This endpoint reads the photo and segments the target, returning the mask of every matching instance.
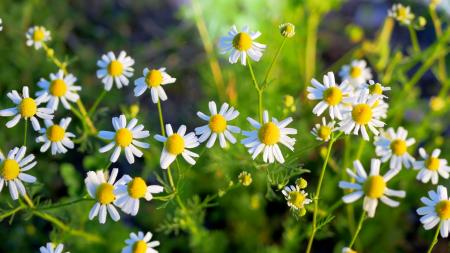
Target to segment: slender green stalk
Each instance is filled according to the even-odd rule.
[[[160,100],[158,99],[157,107],[158,109],[159,119],[160,123],[161,133],[163,136],[166,136],[164,125],[164,121],[162,111]]]
[[[0,216],[0,221],[1,221],[6,218],[13,215],[18,212],[24,209],[26,209],[26,206],[22,205],[21,205],[16,208],[4,213],[1,215]]]
[[[28,126],[28,121],[26,118],[24,121],[24,137],[23,146],[25,146],[26,148],[27,142]]]
[[[284,37],[282,42],[280,46],[277,50],[275,55],[271,62],[264,78],[263,85],[263,86],[267,85],[268,79],[275,63],[279,56],[281,51],[284,46],[287,39],[288,38]]]
[[[262,101],[263,99],[263,91],[259,85],[257,81],[252,67],[250,58],[247,57],[247,63],[254,86],[257,92],[258,96],[258,108],[259,122],[262,123],[263,121],[263,115],[262,117],[263,109]]]
[[[77,199],[63,203],[56,204],[42,207],[39,207],[35,210],[48,210],[55,209],[68,206],[82,202],[87,201],[93,201],[93,199],[85,197],[83,197],[78,199]]]
[[[438,241],[438,237],[440,230],[440,229],[442,225],[442,221],[438,226],[436,230],[434,235],[433,240],[430,245],[428,250],[427,253],[431,253],[435,245],[436,245]]]
[[[439,95],[441,98],[445,98],[450,87],[450,80],[447,80],[447,71],[446,64],[445,55],[439,58],[438,63],[438,74],[441,84],[442,82],[442,87],[440,93],[439,91]],[[439,39],[442,35],[442,29],[441,22],[438,15],[437,14],[436,9],[436,5],[432,4],[430,4],[429,9],[430,16],[434,27],[437,39]]]
[[[414,53],[420,53],[421,50],[420,47],[418,40],[416,31],[414,29],[410,24],[408,27],[408,28],[410,36],[411,42],[413,46]]]
[[[351,248],[352,248],[355,243],[357,238],[359,234],[361,229],[362,229],[363,223],[366,217],[366,213],[364,210],[361,215],[360,220],[359,220],[357,228],[350,243],[348,247]]]
[[[305,53],[305,59],[304,63],[305,67],[305,84],[309,82],[314,75],[315,71],[316,63],[316,52],[317,36],[318,28],[320,20],[320,14],[313,11],[308,16],[307,25],[307,29]]]
[[[101,94],[97,98],[92,106],[89,110],[88,115],[91,116],[92,116],[92,115],[95,111],[100,103],[103,99],[104,97],[107,93],[107,91],[103,89]]]

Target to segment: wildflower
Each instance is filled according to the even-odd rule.
[[[306,180],[305,179],[300,177],[301,178],[298,178],[295,182],[295,183],[300,189],[304,189],[306,188],[308,184]]]
[[[349,106],[347,104],[353,101],[351,97],[351,89],[348,85],[348,81],[344,81],[339,85],[336,84],[334,74],[330,72],[323,76],[323,84],[314,79],[311,80],[312,85],[307,88],[308,93],[307,97],[311,100],[321,100],[313,109],[313,113],[318,116],[322,115],[323,112],[327,109],[329,109],[329,114],[332,119],[336,118],[338,119],[342,119],[342,112],[344,108]]]
[[[194,165],[195,161],[192,157],[199,157],[199,155],[187,149],[198,147],[199,143],[194,131],[186,134],[186,125],[181,125],[176,133],[174,133],[171,125],[166,123],[166,129],[167,137],[160,135],[156,135],[154,136],[157,141],[164,143],[164,147],[160,159],[160,165],[162,169],[167,169],[180,153],[183,157],[189,164]]]
[[[159,252],[153,247],[156,247],[160,245],[160,241],[150,241],[152,237],[152,233],[148,232],[144,235],[144,233],[142,232],[138,232],[137,234],[132,232],[131,234],[130,232],[130,238],[125,241],[127,245],[126,247],[122,249],[122,253],[155,253]]]
[[[440,233],[443,238],[447,238],[449,233],[450,227],[450,200],[447,194],[447,188],[441,185],[437,186],[437,191],[429,191],[428,194],[429,197],[423,197],[419,200],[426,206],[421,207],[417,209],[417,214],[422,216],[419,221],[423,224],[425,230],[429,230],[436,226],[436,225],[440,224]]]
[[[62,253],[64,246],[63,244],[55,244],[50,242],[46,244],[45,247],[43,246],[40,247],[40,253]]]
[[[114,192],[117,198],[115,202],[115,205],[121,208],[124,213],[133,215],[133,216],[137,215],[139,208],[140,199],[144,197],[146,201],[152,200],[154,193],[159,193],[163,192],[164,188],[158,185],[147,185],[143,178],[139,177],[132,178],[126,174],[120,179]]]
[[[239,175],[238,177],[239,181],[243,186],[247,186],[251,185],[252,181],[252,179],[251,174],[246,171],[242,171]]]
[[[393,128],[386,129],[388,130],[382,133],[379,137],[376,137],[374,143],[376,147],[375,151],[376,151],[377,156],[381,157],[381,161],[384,162],[388,161],[390,158],[390,168],[400,170],[402,167],[402,163],[407,169],[411,166],[415,160],[408,152],[408,148],[415,143],[415,138],[407,138],[408,131],[402,127],[399,127],[395,133]]]
[[[52,155],[59,153],[65,153],[69,150],[66,149],[73,149],[74,145],[73,141],[69,139],[75,137],[74,133],[68,132],[67,133],[67,129],[72,119],[69,117],[61,119],[60,124],[55,124],[50,120],[45,121],[46,128],[42,128],[39,133],[43,134],[35,139],[37,143],[45,143],[41,147],[40,152],[46,152],[51,146],[51,151]]]
[[[285,197],[287,204],[292,210],[297,211],[304,211],[305,207],[304,206],[311,203],[312,201],[311,199],[307,198],[308,194],[297,185],[289,185],[291,186],[286,186],[282,191],[282,193]]]
[[[367,66],[367,64],[365,60],[354,60],[348,65],[344,65],[339,73],[340,77],[345,80],[347,80],[352,87],[357,88],[358,88],[366,82],[372,78],[371,70]]]
[[[26,34],[27,42],[26,40],[26,45],[29,46],[33,46],[34,44],[35,49],[40,49],[45,43],[46,42],[51,40],[51,38],[50,31],[46,30],[45,27],[41,26],[35,26],[29,28]]]
[[[445,179],[449,178],[450,167],[447,164],[447,160],[443,159],[439,159],[439,156],[442,150],[438,149],[434,149],[430,156],[426,152],[424,148],[419,148],[419,155],[425,160],[413,162],[413,168],[420,171],[417,176],[417,180],[422,181],[420,182],[426,183],[431,180],[432,184],[438,184],[439,175]]]
[[[388,12],[388,16],[393,18],[397,20],[399,22],[404,25],[410,25],[415,16],[411,11],[409,6],[405,6],[399,3],[398,4],[394,4]]]
[[[352,249],[348,247],[344,247],[342,250],[342,253],[359,253],[357,251],[353,250]]]
[[[325,117],[322,117],[322,124],[316,124],[313,128],[311,132],[316,138],[317,140],[327,142],[330,140],[332,132],[336,131],[335,126],[335,121],[332,121],[327,124],[326,119]]]
[[[34,99],[29,97],[29,90],[27,86],[23,86],[22,92],[22,96],[15,90],[6,94],[15,105],[17,106],[12,108],[6,109],[0,111],[0,116],[16,116],[5,125],[9,128],[14,127],[20,120],[22,118],[26,120],[30,119],[34,130],[38,132],[41,128],[39,123],[37,117],[45,120],[49,120],[53,119],[53,110],[48,108],[39,107],[39,105],[48,101],[48,96],[46,92]]]
[[[287,136],[293,134],[297,134],[297,130],[293,128],[287,128],[286,126],[293,121],[291,117],[289,117],[279,122],[276,118],[269,119],[269,115],[267,111],[264,111],[263,118],[263,123],[261,124],[255,120],[249,117],[247,119],[251,125],[256,129],[252,131],[242,131],[243,135],[247,137],[241,142],[247,147],[250,154],[252,154],[252,158],[254,159],[261,153],[263,153],[263,158],[264,162],[274,163],[276,159],[280,163],[284,163],[284,158],[278,144],[282,144],[292,151],[294,150],[295,139]]]
[[[163,67],[158,69],[151,69],[145,68],[143,71],[143,77],[138,78],[135,82],[134,94],[136,97],[140,96],[148,89],[150,89],[152,99],[153,103],[158,103],[159,98],[163,101],[167,100],[167,96],[162,86],[168,84],[176,82],[176,78],[171,77],[165,70],[167,69]]]
[[[124,86],[127,86],[129,82],[128,78],[132,77],[134,70],[132,67],[134,65],[134,61],[131,57],[127,55],[125,51],[121,51],[117,58],[113,52],[109,52],[106,54],[102,55],[101,59],[97,61],[97,65],[100,69],[97,72],[97,78],[101,79],[102,82],[106,91],[110,91],[115,82],[117,88],[120,89]]]
[[[383,98],[385,97],[383,93],[386,91],[390,91],[391,89],[390,87],[386,86],[384,86],[380,83],[373,80],[369,80],[367,85],[365,82],[363,85],[363,87],[369,90],[369,94],[374,95],[379,95],[383,97]]]
[[[123,148],[127,161],[131,164],[135,162],[134,156],[138,157],[142,157],[143,153],[137,147],[146,149],[150,147],[149,143],[145,143],[137,140],[150,136],[149,131],[145,130],[143,124],[137,125],[138,121],[135,117],[131,119],[128,124],[125,115],[121,115],[118,117],[112,117],[112,123],[115,131],[100,131],[98,135],[101,138],[108,140],[115,140],[99,149],[99,153],[104,153],[109,151],[115,147],[114,151],[110,158],[111,163],[117,161]]]
[[[49,95],[49,99],[47,107],[55,111],[57,110],[60,100],[63,105],[65,109],[69,110],[71,107],[69,102],[77,102],[79,99],[79,95],[76,93],[81,90],[81,86],[77,86],[73,85],[77,80],[77,78],[71,74],[67,74],[65,75],[63,70],[59,70],[56,74],[50,74],[50,82],[43,78],[41,78],[37,85],[44,90],[36,92],[36,96],[40,96],[46,93]]]
[[[430,98],[429,105],[431,109],[432,110],[436,112],[442,111],[445,108],[446,104],[445,100],[438,96],[435,96]]]
[[[255,32],[250,32],[248,26],[244,26],[242,32],[238,32],[238,31],[235,25],[233,25],[227,36],[221,37],[219,43],[220,53],[224,54],[230,51],[229,62],[233,64],[238,62],[240,56],[242,65],[246,65],[247,56],[255,61],[259,61],[263,54],[263,52],[266,47],[266,45],[253,41],[258,38],[261,34],[259,31]]]
[[[364,196],[363,208],[367,213],[369,217],[374,217],[379,200],[385,204],[394,207],[398,206],[399,202],[391,199],[390,196],[400,197],[402,198],[406,196],[405,191],[393,190],[387,187],[387,182],[395,176],[400,170],[390,170],[383,176],[379,175],[380,165],[380,159],[372,159],[371,162],[370,174],[367,175],[362,165],[358,160],[354,162],[354,167],[356,171],[356,174],[351,170],[347,168],[347,174],[356,180],[356,183],[344,181],[339,181],[339,187],[345,189],[356,190],[342,198],[345,203],[351,203],[359,199]]]
[[[226,103],[222,104],[219,112],[217,112],[217,107],[215,101],[210,101],[208,105],[209,105],[210,116],[207,115],[199,111],[197,114],[201,119],[208,122],[208,124],[200,127],[195,128],[195,132],[199,137],[198,141],[202,143],[208,140],[206,147],[211,148],[214,144],[218,136],[220,145],[223,148],[227,146],[226,140],[232,143],[236,143],[236,139],[231,133],[238,133],[241,131],[239,127],[228,124],[228,121],[234,120],[240,113],[232,107],[231,107]]]
[[[20,194],[25,197],[26,193],[26,190],[22,182],[30,183],[34,183],[36,180],[36,178],[24,172],[29,170],[33,168],[38,162],[34,161],[35,156],[32,154],[25,156],[26,150],[26,146],[19,147],[21,148],[16,147],[9,151],[8,155],[5,157],[0,153],[0,193],[4,185],[5,186],[8,186],[11,197],[13,200],[17,200]]]
[[[295,34],[295,26],[291,23],[284,23],[279,26],[280,32],[283,37],[290,38],[294,36]]]
[[[285,95],[283,99],[284,106],[283,111],[286,115],[287,114],[291,112],[295,112],[296,111],[295,98],[293,96],[289,95]]]
[[[107,214],[109,214],[114,221],[118,221],[120,219],[120,215],[114,205],[114,202],[116,199],[115,191],[119,182],[115,183],[118,172],[118,168],[114,168],[111,173],[109,178],[105,175],[103,171],[89,171],[84,181],[85,181],[86,186],[89,196],[97,201],[95,205],[91,209],[89,215],[89,219],[92,220],[98,215],[100,224],[104,224],[106,222]]]

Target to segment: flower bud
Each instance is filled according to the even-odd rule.
[[[283,37],[290,38],[294,36],[295,34],[295,26],[291,23],[284,23],[279,26],[280,32]]]

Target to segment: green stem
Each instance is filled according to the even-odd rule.
[[[158,98],[157,106],[159,117],[161,132],[162,135],[165,136],[166,136],[164,125],[164,121],[162,111],[160,100]]]
[[[313,12],[308,16],[307,25],[306,45],[305,50],[305,63],[304,61],[305,69],[305,84],[309,83],[315,72],[316,58],[316,53],[317,35],[318,27],[320,20],[320,14],[316,12]]]
[[[251,59],[249,58],[247,58],[247,63],[251,76],[253,83],[258,95],[258,108],[259,122],[262,123],[263,121],[263,114],[262,116],[263,108],[262,103],[263,95],[263,91],[259,85],[256,79],[251,63]]]
[[[21,205],[16,208],[12,210],[1,215],[0,216],[0,221],[1,221],[6,218],[13,215],[21,210],[26,209],[26,207],[27,206]]]
[[[433,240],[430,245],[428,250],[427,253],[431,253],[434,247],[437,243],[438,241],[438,237],[442,223],[439,223],[439,224],[436,230],[434,235]]]
[[[366,213],[364,210],[361,215],[360,219],[358,223],[358,225],[354,235],[353,236],[352,240],[348,247],[351,248],[353,247],[354,243],[355,243],[361,229],[364,221],[366,217]]]
[[[55,205],[51,205],[40,208],[35,209],[37,210],[48,210],[55,209],[72,205],[80,202],[89,201],[93,201],[93,199],[85,197],[77,199],[68,202],[56,204]]]
[[[409,24],[408,28],[410,36],[411,42],[413,46],[414,53],[420,53],[421,50],[420,47],[417,36],[416,32],[412,26],[410,25]]]
[[[27,147],[26,146],[27,144],[27,140],[28,124],[28,119],[23,120],[25,121],[24,124],[25,124],[24,129],[24,139],[23,146]]]
[[[287,39],[288,38],[284,37],[282,42],[280,46],[277,50],[275,55],[271,62],[267,71],[263,82],[263,86],[266,86],[268,81],[268,79],[275,63],[280,54],[281,51],[284,46]]]
[[[107,91],[103,89],[101,94],[100,95],[95,101],[93,105],[89,110],[88,115],[91,116],[92,116],[92,115],[95,111],[100,103],[103,99],[104,97],[107,93]]]

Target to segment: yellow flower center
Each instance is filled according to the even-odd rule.
[[[65,135],[65,129],[58,125],[53,125],[48,128],[47,129],[46,133],[49,140],[53,142],[57,142],[62,141]]]
[[[210,129],[214,132],[217,133],[221,133],[225,130],[227,126],[227,122],[225,118],[221,115],[220,114],[216,114],[210,118],[209,125]]]
[[[182,153],[184,151],[185,143],[184,138],[177,134],[173,134],[167,139],[166,144],[166,148],[168,152],[174,155],[178,155]]]
[[[234,48],[240,51],[246,51],[250,49],[252,45],[252,40],[248,33],[242,32],[241,32],[234,36],[232,43]]]
[[[102,204],[104,205],[112,203],[115,199],[116,197],[114,193],[114,186],[108,183],[102,183],[102,184],[98,186],[96,193],[97,200]]]
[[[378,175],[373,175],[375,176],[369,176],[363,186],[363,190],[366,195],[371,198],[379,198],[383,195],[386,188],[386,182],[385,182],[383,177]]]
[[[319,128],[318,135],[322,140],[328,140],[331,134],[332,130],[330,127],[326,126],[322,126]]]
[[[371,107],[367,104],[358,104],[352,108],[352,117],[354,121],[358,124],[363,125],[367,124],[371,121],[372,117],[372,111]]]
[[[43,40],[44,40],[45,36],[45,30],[41,28],[35,28],[33,35],[33,39],[35,42],[39,42]]]
[[[1,170],[1,174],[5,181],[6,180],[13,180],[17,178],[20,172],[20,168],[18,162],[12,159],[7,159],[3,162]]]
[[[403,20],[407,19],[407,15],[408,13],[406,8],[402,6],[400,6],[397,10],[397,16],[399,20]]]
[[[135,177],[128,185],[128,192],[131,197],[137,199],[141,198],[145,196],[147,191],[147,186],[144,180],[140,177]]]
[[[136,241],[133,246],[132,253],[146,253],[147,249],[147,244],[142,240],[138,240],[140,241]]]
[[[342,100],[343,95],[341,90],[339,88],[335,87],[330,87],[325,90],[323,95],[324,97],[324,99],[329,105],[334,106],[340,103]]]
[[[122,75],[123,71],[123,64],[120,62],[116,60],[113,60],[109,63],[108,68],[108,72],[111,76],[116,77]]]
[[[438,158],[434,157],[431,157],[426,160],[425,164],[427,168],[428,169],[432,171],[436,171],[438,170],[440,166],[440,162]]]
[[[146,76],[145,79],[147,86],[152,87],[156,87],[161,85],[163,80],[163,78],[162,73],[158,70],[153,69],[149,71]]]
[[[259,130],[258,134],[259,140],[263,143],[267,145],[272,145],[278,143],[278,142],[280,138],[280,130],[276,124],[272,122],[268,122],[263,125]]]
[[[57,80],[53,80],[50,86],[50,93],[54,96],[61,97],[65,95],[67,91],[68,88],[66,83],[61,79],[55,79]]]
[[[238,177],[239,180],[241,184],[245,186],[249,186],[252,182],[252,178],[250,173],[242,172]]]
[[[289,194],[289,198],[288,202],[292,205],[299,209],[303,208],[306,197],[303,193],[296,191],[291,191]]]
[[[132,143],[133,139],[133,137],[132,133],[129,129],[125,128],[120,128],[122,129],[117,130],[115,137],[115,141],[120,147],[124,148],[128,146]]]
[[[381,84],[377,83],[374,84],[370,86],[369,85],[369,90],[371,94],[374,94],[381,95],[383,91],[382,88]]]
[[[361,68],[356,66],[352,66],[350,70],[350,75],[352,78],[356,78],[360,77],[362,73],[362,69]]]
[[[435,210],[438,215],[442,220],[449,219],[450,219],[450,200],[443,200],[436,204],[435,209]]]
[[[37,111],[37,105],[34,99],[30,98],[24,98],[21,102],[19,106],[20,114],[21,112],[22,117],[27,118],[31,117],[35,115]]]
[[[395,155],[400,156],[407,152],[407,146],[405,141],[400,139],[397,139],[392,142],[391,142],[390,146],[392,151]]]

